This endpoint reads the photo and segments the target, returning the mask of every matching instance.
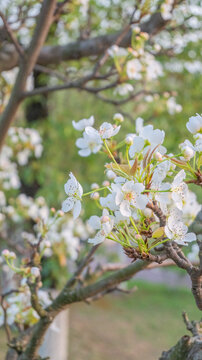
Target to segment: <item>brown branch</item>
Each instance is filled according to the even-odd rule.
[[[4,24],[4,26],[11,40],[14,45],[16,50],[20,56],[21,57],[25,56],[24,55],[24,51],[20,44],[18,42],[14,35],[12,30],[7,21],[3,13],[0,10],[0,17],[1,17]]]
[[[48,33],[51,24],[53,20],[53,16],[55,9],[56,4],[56,0],[44,0],[42,4],[41,10],[39,15],[37,21],[36,27],[29,47],[26,56],[26,58],[22,59],[20,67],[16,81],[11,94],[10,99],[0,119],[0,150],[2,146],[8,130],[11,124],[14,120],[15,116],[21,101],[21,93],[25,90],[27,78],[33,69],[39,54],[41,47],[42,47]]]
[[[76,282],[79,277],[83,271],[88,265],[91,261],[94,254],[97,250],[99,246],[99,244],[94,246],[93,246],[88,253],[81,262],[73,276],[70,278],[66,284],[66,287],[69,288],[73,286]]]
[[[8,342],[12,341],[11,340],[11,336],[12,336],[11,332],[10,327],[8,324],[7,319],[7,308],[5,304],[4,306],[4,298],[5,297],[1,296],[1,305],[3,312],[4,317],[4,321],[3,321],[6,334]]]
[[[94,79],[92,74],[74,81],[70,81],[66,83],[59,85],[52,86],[48,86],[37,88],[31,91],[29,91],[22,93],[22,99],[33,96],[50,93],[52,92],[70,89],[77,89],[91,93],[95,93],[96,94],[99,92],[115,87],[117,85],[117,81],[114,82],[102,87],[97,88],[89,87],[85,87],[84,84]]]
[[[100,36],[84,40],[80,40],[73,42],[67,44],[62,46],[58,45],[54,46],[44,46],[40,52],[37,60],[37,64],[46,66],[52,64],[58,64],[64,61],[74,60],[78,60],[82,58],[93,56],[97,56],[101,55],[110,47],[115,44],[120,35],[123,33],[123,29],[117,32],[112,34]],[[156,13],[151,16],[149,20],[141,24],[141,31],[146,32],[152,36],[160,31],[167,25],[168,21],[163,19],[160,13]],[[9,70],[18,65],[18,58],[16,55],[15,47],[13,47],[13,51],[10,49],[10,57],[8,53],[7,61],[5,61],[3,55],[2,57],[0,53],[0,71]],[[124,36],[119,45],[122,47],[126,47],[130,46],[131,40],[131,30],[129,30],[125,36]],[[4,50],[2,48],[2,55]]]

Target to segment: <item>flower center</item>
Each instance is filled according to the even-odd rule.
[[[134,198],[134,194],[132,192],[129,192],[125,193],[124,199],[128,201],[132,201]]]

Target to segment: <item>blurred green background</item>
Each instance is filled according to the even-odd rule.
[[[120,360],[157,360],[163,350],[167,350],[176,343],[179,338],[188,332],[185,328],[181,315],[182,311],[186,311],[191,319],[199,319],[201,315],[199,310],[197,310],[192,296],[190,291],[179,287],[171,289],[163,285],[146,283],[139,280],[132,280],[131,285],[137,285],[137,289],[132,295],[116,295],[108,296],[90,305],[84,303],[80,304],[74,304],[70,309],[69,356],[69,360],[109,360],[113,359]],[[0,357],[2,360],[6,349],[6,343],[4,331],[0,330]]]

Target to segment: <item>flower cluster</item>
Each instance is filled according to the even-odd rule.
[[[28,128],[15,127],[11,127],[8,132],[8,140],[7,145],[4,146],[1,152],[0,159],[0,186],[3,190],[16,189],[20,188],[20,181],[18,171],[18,166],[25,166],[31,158],[37,158],[41,157],[43,149],[42,140],[39,134],[36,130]]]
[[[23,279],[19,288],[19,293],[14,293],[9,296],[6,300],[6,308],[7,324],[11,326],[16,326],[16,331],[18,326],[25,328],[28,326],[34,325],[39,319],[39,316],[36,311],[32,308],[31,303],[31,294],[29,288],[26,283]],[[38,294],[39,301],[43,308],[49,305],[51,301],[46,291],[40,290],[39,289]],[[4,311],[0,305],[0,328],[4,323]]]
[[[142,118],[136,119],[136,132],[128,134],[122,142],[118,143],[110,139],[120,131],[120,126],[114,126],[108,123],[103,123],[98,131],[88,124],[92,122],[92,118],[83,120],[76,125],[84,132],[83,139],[77,140],[76,145],[80,147],[86,139],[93,138],[97,147],[95,151],[91,151],[89,144],[85,143],[86,149],[85,156],[89,156],[91,152],[96,152],[103,147],[104,153],[108,154],[108,161],[105,166],[109,181],[105,182],[106,186],[100,188],[96,186],[88,193],[84,194],[80,184],[72,174],[65,187],[68,197],[63,206],[64,211],[73,210],[73,214],[79,216],[81,209],[81,203],[84,196],[104,191],[105,196],[99,196],[99,207],[103,208],[101,217],[93,215],[89,220],[90,227],[98,232],[89,239],[90,243],[97,244],[109,239],[119,243],[125,248],[131,247],[142,253],[148,254],[153,248],[168,241],[173,241],[180,245],[185,245],[196,240],[196,234],[188,232],[188,226],[197,214],[201,207],[197,202],[195,194],[188,190],[188,183],[196,183],[201,180],[201,149],[195,145],[190,145],[191,151],[185,147],[192,143],[187,141],[180,145],[181,152],[176,156],[167,153],[167,149],[163,144],[165,136],[164,130],[154,129],[152,125],[145,125]],[[190,117],[187,127],[197,141],[201,138],[201,116]],[[162,216],[165,220],[162,226]],[[79,152],[82,157],[84,152]]]

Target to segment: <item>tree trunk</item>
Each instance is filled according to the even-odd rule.
[[[67,360],[68,358],[68,346],[69,324],[69,309],[62,311],[58,316],[57,316],[52,324],[47,331],[42,345],[39,351],[39,355],[43,358],[49,357],[50,359],[51,360]]]

